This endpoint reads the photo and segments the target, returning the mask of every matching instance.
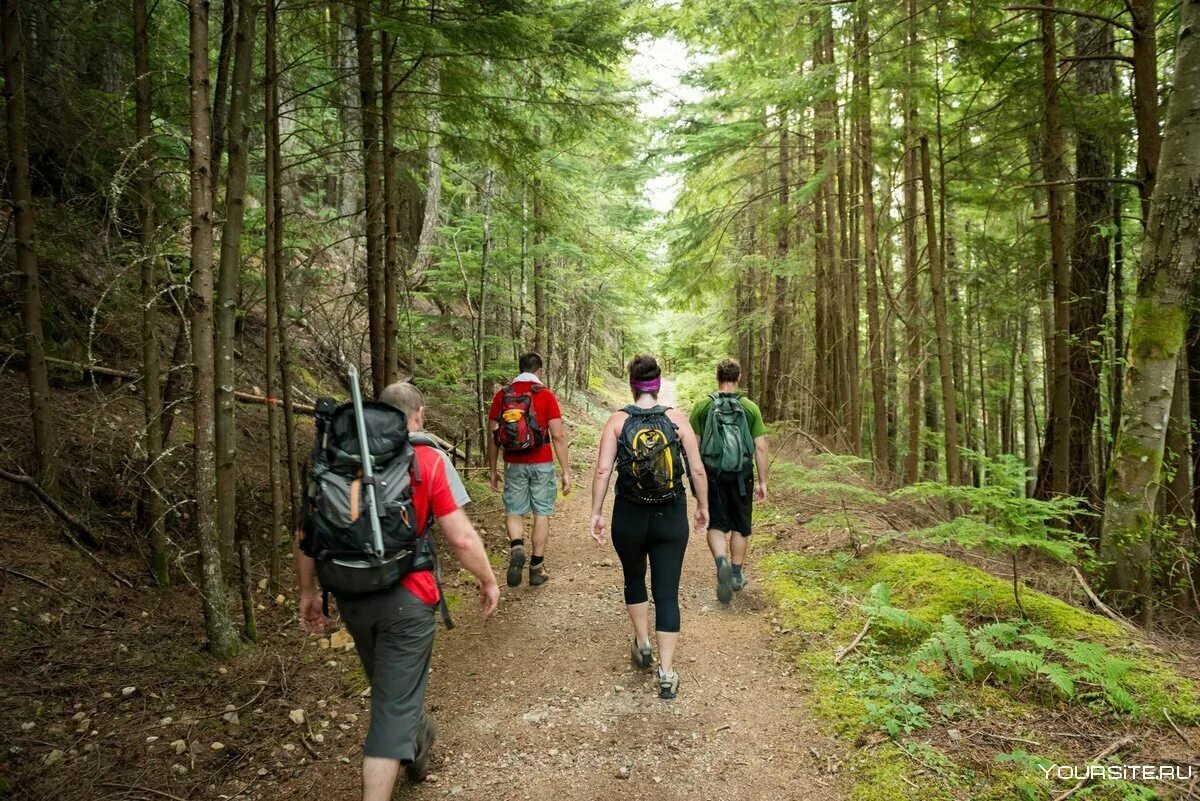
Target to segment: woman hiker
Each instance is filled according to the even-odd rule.
[[[684,476],[686,471],[697,501],[694,519],[697,533],[703,535],[708,526],[707,483],[696,437],[685,413],[658,404],[662,370],[653,356],[641,353],[629,363],[629,377],[634,403],[615,413],[607,420],[601,435],[592,492],[590,533],[602,545],[605,538],[604,502],[615,467],[617,479],[612,517],[612,540],[623,567],[625,604],[635,633],[630,652],[634,666],[648,670],[653,659],[650,637],[649,608],[645,577],[648,562],[655,603],[655,627],[659,651],[658,683],[660,699],[675,699],[680,679],[672,664],[680,629],[679,583],[689,534]]]

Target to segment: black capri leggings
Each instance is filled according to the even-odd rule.
[[[644,603],[648,600],[645,578],[648,559],[651,573],[651,586],[655,603],[656,631],[677,633],[680,629],[679,587],[683,561],[689,535],[686,496],[681,493],[674,501],[659,505],[641,504],[619,497],[615,500],[612,518],[612,541],[622,564],[624,579],[624,596],[626,604]]]

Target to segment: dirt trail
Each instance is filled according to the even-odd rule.
[[[692,534],[682,582],[683,632],[676,662],[683,681],[677,701],[659,701],[651,673],[632,670],[628,656],[629,628],[623,605],[620,568],[610,544],[600,547],[587,534],[591,464],[579,463],[574,493],[560,502],[546,556],[552,579],[542,587],[505,588],[497,618],[484,624],[466,602],[457,614],[458,629],[439,633],[429,697],[441,731],[435,762],[436,781],[403,791],[398,797],[428,799],[455,796],[466,799],[832,799],[840,797],[836,778],[827,774],[827,756],[837,751],[811,720],[802,686],[771,643],[770,611],[753,583],[726,609],[716,603],[711,558],[703,539]]]

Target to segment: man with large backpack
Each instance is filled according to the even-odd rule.
[[[423,712],[438,607],[450,625],[437,576],[436,555],[429,538],[435,520],[461,565],[478,579],[480,606],[485,618],[494,614],[499,598],[497,582],[478,534],[456,499],[445,462],[437,448],[412,442],[405,413],[389,402],[404,392],[394,384],[383,391],[382,401],[364,402],[359,397],[356,372],[351,371],[353,402],[337,406],[328,400],[317,402],[317,430],[308,494],[293,554],[300,591],[299,613],[302,631],[319,634],[328,623],[327,596],[333,595],[371,683],[371,716],[363,754],[363,801],[390,801],[401,765],[411,781],[422,781],[429,770],[430,751],[436,732],[432,719]]]
[[[510,548],[510,561],[506,576],[508,587],[520,585],[526,561],[524,515],[533,513],[532,557],[529,562],[529,585],[543,585],[550,577],[543,562],[549,531],[549,519],[555,510],[558,489],[555,479],[554,458],[556,454],[561,468],[561,485],[564,496],[571,490],[571,470],[568,444],[560,407],[556,396],[542,384],[541,375],[543,363],[539,354],[531,352],[521,356],[519,362],[520,374],[495,394],[489,412],[490,437],[488,448],[490,486],[494,492],[501,490],[497,459],[502,451],[505,465],[503,497]]]
[[[700,451],[707,473],[710,516],[708,543],[716,563],[718,601],[729,604],[735,591],[740,591],[746,584],[743,566],[751,532],[753,500],[762,501],[766,499],[768,466],[766,429],[758,406],[738,390],[741,368],[736,360],[729,357],[718,364],[716,372],[718,390],[699,403],[691,414],[690,421],[700,441]]]

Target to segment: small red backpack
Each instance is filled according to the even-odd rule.
[[[494,439],[498,447],[507,452],[513,453],[526,452],[546,444],[545,433],[538,422],[533,406],[533,395],[544,388],[536,384],[531,387],[530,392],[516,392],[511,384],[503,387],[500,407],[497,419],[498,426],[494,432]]]

